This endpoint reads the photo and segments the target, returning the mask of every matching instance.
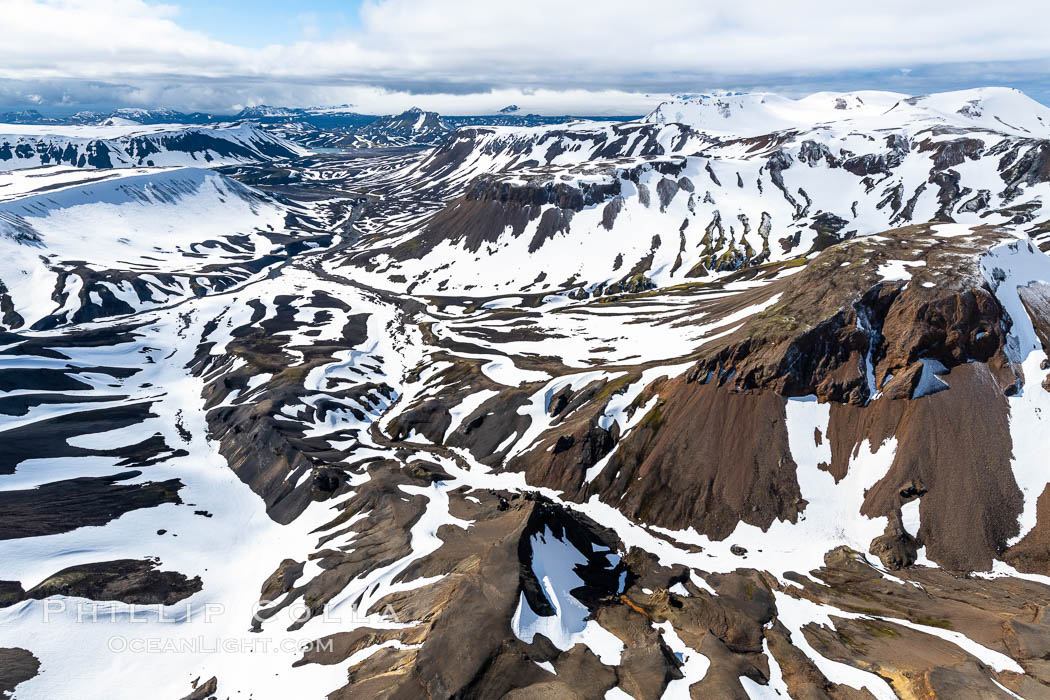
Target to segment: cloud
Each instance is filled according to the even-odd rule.
[[[527,3],[494,3],[489,0],[368,0],[361,6],[360,29],[338,38],[319,39],[320,20],[306,12],[289,31],[289,42],[257,49],[232,45],[179,26],[177,7],[134,0],[0,0],[5,29],[0,47],[0,78],[8,81],[8,92],[49,96],[46,84],[69,98],[79,80],[145,99],[180,98],[179,106],[214,108],[261,99],[286,103],[330,96],[340,102],[374,99],[386,104],[422,101],[471,104],[540,95],[535,104],[591,106],[607,112],[613,98],[640,105],[656,93],[701,90],[711,86],[819,85],[851,75],[894,75],[918,82],[936,82],[935,67],[945,83],[961,75],[981,76],[982,66],[994,65],[1007,80],[1034,80],[1050,69],[1050,43],[1045,40],[1045,5],[1039,0],[1002,0],[992,11],[984,0],[958,0],[951,4],[890,0],[868,5],[817,0],[776,1],[768,0],[673,0],[577,2],[537,0]]]

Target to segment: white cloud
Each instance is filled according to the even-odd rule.
[[[906,76],[900,67],[1001,62],[1044,74],[1050,59],[1050,44],[1045,37],[1045,4],[1040,0],[1003,0],[991,6],[984,0],[957,0],[952,3],[891,0],[866,5],[826,0],[706,0],[627,0],[499,2],[488,0],[366,0],[361,12],[361,31],[336,39],[316,40],[318,22],[305,12],[285,44],[256,49],[235,46],[180,27],[176,7],[133,0],[0,0],[5,25],[0,46],[0,77],[21,82],[87,80],[123,83],[145,96],[162,94],[224,100],[223,104],[252,101],[250,94],[291,99],[331,95],[340,101],[413,101],[409,92],[426,92],[429,103],[500,101],[502,96],[484,96],[491,88],[505,91],[508,101],[526,100],[528,90],[538,90],[535,104],[609,106],[608,98],[647,104],[646,90],[697,89],[720,82],[789,79],[854,71],[887,71]]]

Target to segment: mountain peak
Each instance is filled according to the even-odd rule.
[[[1050,126],[1050,109],[1032,100],[1018,90],[1005,88],[981,88],[916,96],[882,91],[861,91],[844,93],[822,92],[795,100],[772,93],[737,93],[691,96],[665,101],[643,119],[651,123],[682,123],[700,131],[744,137],[792,129],[810,129],[840,123],[853,125],[842,128],[900,128],[910,123],[938,121],[948,126],[963,128],[979,127],[1014,133],[1047,134]]]
[[[237,114],[235,118],[263,118],[286,117],[295,116],[298,112],[297,110],[290,108],[275,106],[261,105],[245,107]]]

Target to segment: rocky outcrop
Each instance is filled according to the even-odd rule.
[[[7,647],[9,648],[0,648],[0,696],[14,698],[14,692],[20,684],[36,676],[40,668],[40,661],[27,649]]]
[[[459,199],[449,204],[427,224],[426,231],[394,251],[393,255],[417,257],[427,252],[443,241],[462,245],[467,251],[477,252],[484,243],[493,243],[509,228],[512,236],[520,236],[531,221],[541,219],[530,248],[538,248],[542,241],[568,225],[574,212],[580,211],[583,207],[601,203],[620,194],[620,181],[612,177],[608,182],[596,184],[582,183],[578,186],[551,182],[542,182],[519,184],[490,179],[480,179]]]
[[[897,452],[886,476],[868,492],[862,512],[871,517],[887,517],[893,526],[871,548],[892,569],[913,564],[920,541],[931,558],[951,570],[987,570],[1015,533],[1023,499],[1013,481],[995,475],[1010,474],[1007,396],[1015,390],[1019,377],[1003,352],[1011,322],[977,271],[977,255],[1001,236],[990,229],[967,237],[937,238],[923,226],[886,232],[881,241],[850,241],[827,249],[795,276],[706,305],[704,318],[726,317],[759,303],[769,307],[704,347],[694,369],[675,379],[651,384],[632,404],[631,410],[647,410],[626,438],[602,429],[596,423],[612,385],[590,396],[580,410],[548,432],[538,447],[512,459],[505,468],[524,472],[529,483],[550,486],[581,502],[595,495],[638,521],[677,530],[691,528],[716,540],[726,538],[740,522],[766,529],[776,520],[794,522],[806,510],[788,445],[783,398],[813,395],[833,405],[826,438],[831,442],[830,473],[842,479],[853,449],[867,440],[873,451],[894,436]],[[921,530],[909,534],[900,524],[903,505],[921,496]],[[878,270],[898,264],[915,271],[909,280],[881,280]],[[589,471],[601,462],[604,466],[597,475]],[[936,379],[929,367],[943,367]]]
[[[351,143],[358,147],[423,146],[431,146],[441,144],[453,130],[436,112],[424,111],[418,108],[412,108],[399,114],[380,117],[354,130]]]
[[[182,700],[208,700],[215,697],[218,686],[217,678],[213,676],[202,683],[198,677],[192,684],[193,688],[192,692],[182,698]]]
[[[182,504],[179,493],[184,484],[178,479],[153,482],[122,483],[142,475],[142,471],[130,470],[122,473],[101,477],[82,477],[43,484],[37,488],[0,491],[0,540],[49,535],[68,532],[79,527],[104,525],[128,512],[144,508],[151,508],[164,504]]]
[[[906,135],[894,133],[886,136],[884,140],[885,151],[847,158],[842,165],[844,169],[860,177],[869,176],[877,174],[887,174],[900,165],[903,159],[911,150],[912,144]]]
[[[1001,351],[1007,325],[1003,311],[976,271],[976,255],[998,238],[995,233],[978,234],[964,242],[933,242],[922,238],[925,226],[886,232],[884,241],[875,244],[864,240],[849,242],[825,251],[797,275],[781,284],[771,284],[755,295],[739,298],[720,312],[728,314],[735,308],[779,295],[776,305],[747,321],[741,329],[702,348],[703,357],[691,374],[692,381],[712,381],[740,390],[772,390],[784,396],[816,395],[823,400],[863,405],[872,398],[872,387],[894,397],[911,397],[921,377],[922,359],[934,359],[950,368],[969,361],[991,363],[1007,388],[1015,382]],[[878,265],[899,258],[918,271],[910,284],[895,280],[879,280]],[[967,253],[973,261],[969,269],[959,269],[954,256]],[[924,287],[925,276],[938,281]]]
[[[869,551],[878,558],[887,569],[895,570],[908,567],[915,563],[919,546],[915,539],[906,530],[898,527],[872,541]]]
[[[170,605],[187,598],[202,589],[203,584],[200,577],[189,578],[179,572],[158,570],[159,560],[149,559],[137,560],[125,559],[70,566],[48,577],[24,593],[26,599],[42,599],[52,596],[62,596],[84,598],[97,601],[118,601],[131,604],[150,605]]]

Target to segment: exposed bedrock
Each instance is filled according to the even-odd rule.
[[[806,640],[824,656],[876,673],[890,682],[897,696],[907,698],[974,697],[1005,698],[1004,686],[1022,697],[1047,697],[1050,620],[1047,589],[1039,584],[1015,578],[962,577],[938,568],[918,567],[895,573],[903,580],[894,581],[883,576],[855,552],[843,546],[825,554],[825,565],[806,576],[787,574],[798,587],[784,587],[783,594],[831,606],[862,617],[831,616],[835,629],[811,623],[801,628]],[[987,665],[959,647],[936,637],[945,631],[959,633],[985,647],[1015,659],[1025,674],[1008,671],[991,672]]]
[[[1040,183],[1050,182],[1050,141],[1031,139],[1020,141],[1012,145],[1002,156],[999,163],[1000,174],[1006,186],[1002,193],[1010,199],[1022,195],[1024,185],[1030,186]]]
[[[283,524],[293,521],[311,502],[329,499],[343,490],[347,476],[341,468],[346,452],[333,450],[325,439],[307,437],[301,423],[281,413],[286,406],[298,406],[303,397],[311,393],[303,385],[311,370],[332,362],[334,354],[362,343],[368,314],[351,315],[338,340],[303,346],[301,362],[294,362],[279,333],[297,328],[292,296],[276,297],[277,313],[273,317],[234,329],[225,355],[210,355],[211,344],[200,346],[192,371],[214,377],[204,388],[209,432],[219,443],[219,450],[237,476],[266,502],[268,516]],[[385,384],[343,382],[329,388],[329,398],[306,407],[306,417],[324,419],[328,412],[342,408],[339,399],[355,399],[354,406],[377,406],[394,395],[393,389]],[[252,395],[252,401],[228,402],[248,390],[249,381],[260,373],[273,375]],[[323,310],[331,301],[322,295],[313,297],[306,308]],[[350,408],[363,418],[360,407]],[[356,437],[355,431],[348,431],[347,437]]]
[[[554,449],[547,453],[547,441],[509,462],[508,469],[523,470],[529,482],[563,490],[574,499],[585,500],[595,493],[633,518],[650,524],[676,528],[690,526],[720,539],[729,535],[740,520],[765,528],[778,516],[793,520],[802,501],[788,453],[783,400],[772,393],[732,393],[713,383],[702,385],[691,383],[683,376],[652,387],[637,400],[640,405],[658,393],[659,397],[628,436],[616,446],[614,434],[580,418],[558,428]],[[585,481],[587,470],[608,454],[613,447],[617,447],[603,470],[590,482]],[[748,440],[743,436],[762,433],[764,440]],[[558,451],[557,441],[570,447]]]
[[[971,361],[988,362],[1001,377],[1005,389],[1015,382],[1001,351],[1010,322],[976,270],[976,263],[959,265],[959,254],[973,257],[999,238],[992,232],[960,240],[925,241],[925,225],[886,232],[887,242],[851,241],[827,249],[801,272],[739,301],[738,305],[780,295],[772,307],[751,317],[739,330],[701,348],[702,357],[691,375],[697,381],[716,381],[738,390],[770,389],[784,396],[817,395],[821,400],[863,405],[872,398],[871,386],[891,397],[910,397],[919,385],[924,360],[935,360],[949,368]],[[880,279],[879,266],[899,265],[909,270],[908,279]]]
[[[37,675],[40,668],[40,662],[33,653],[25,649],[16,647],[0,648],[0,697],[7,698],[13,698],[17,686]]]
[[[215,697],[218,686],[217,679],[214,676],[203,682],[199,678],[195,679],[191,685],[193,689],[192,692],[182,698],[182,700],[208,700]]]
[[[527,495],[477,491],[467,501],[460,490],[450,493],[452,514],[475,521],[470,530],[444,526],[438,533],[445,544],[437,551],[410,565],[397,579],[407,581],[425,577],[442,576],[436,584],[395,593],[373,603],[370,610],[421,622],[416,626],[400,630],[361,629],[334,634],[332,651],[308,652],[301,663],[333,664],[372,644],[392,638],[421,647],[372,656],[349,671],[349,685],[332,696],[401,698],[428,697],[500,698],[518,688],[548,684],[568,698],[569,688],[585,697],[600,697],[616,684],[616,670],[602,665],[585,647],[562,651],[539,635],[529,645],[510,634],[511,621],[519,605],[530,605],[541,617],[554,614],[532,567],[534,536],[564,542],[589,563],[576,569],[584,587],[573,592],[588,608],[597,609],[603,600],[614,600],[619,586],[619,570],[612,569],[605,554],[616,541],[607,532],[559,507]],[[376,506],[366,519],[353,523],[361,548],[351,554],[329,553],[323,564],[328,581],[310,584],[315,593],[303,592],[311,600],[324,595],[318,585],[331,586],[335,593],[343,587],[335,579],[373,566],[367,555],[386,540],[401,542],[389,555],[395,560],[411,550],[408,539],[399,536],[419,515],[426,500],[416,501],[401,514],[387,512],[388,507],[402,508],[384,497],[381,491],[417,478],[392,464],[372,468],[369,495],[359,494],[349,506],[354,511]],[[557,677],[538,666],[537,662],[553,662]],[[677,667],[672,655],[663,657],[664,669]],[[646,636],[655,645],[655,632]],[[380,664],[385,672],[376,678]]]
[[[52,596],[62,596],[84,598],[97,601],[118,601],[131,604],[151,604],[170,605],[184,599],[201,590],[203,585],[200,577],[189,578],[180,572],[158,570],[159,561],[151,559],[123,559],[71,566],[48,577],[24,593],[24,597],[30,599],[42,599]]]
[[[661,567],[653,555],[633,548],[621,559],[608,553],[625,549],[614,534],[589,519],[535,495],[460,489],[450,493],[451,514],[474,522],[470,528],[444,527],[437,532],[444,545],[408,567],[397,579],[408,582],[425,577],[441,577],[437,583],[394,593],[374,602],[369,609],[420,622],[404,630],[363,628],[330,636],[331,646],[307,652],[300,663],[336,664],[366,647],[391,641],[419,647],[382,650],[349,669],[348,684],[332,697],[434,698],[555,697],[600,698],[617,685],[638,698],[657,700],[673,680],[682,678],[681,664],[654,625],[670,625],[687,645],[711,657],[713,673],[694,689],[694,696],[742,697],[741,675],[766,684],[769,671],[763,655],[764,625],[776,615],[768,582],[757,572],[746,571],[709,577],[717,596],[694,586],[685,567]],[[563,562],[564,551],[577,561],[570,574],[580,582],[570,593],[585,607],[588,616],[610,633],[608,645],[622,647],[616,664],[581,643],[560,647],[540,632],[527,641],[519,637],[518,616],[557,619],[551,594],[566,595],[538,577],[544,567]],[[351,526],[369,543],[392,526],[381,513]],[[376,466],[370,473],[388,487],[415,477],[392,464]]]
[[[603,225],[610,230],[621,206],[619,199],[624,181],[638,182],[642,170],[652,170],[665,175],[679,176],[685,162],[682,158],[650,162],[640,166],[624,167],[611,163],[580,172],[576,181],[558,182],[547,170],[530,171],[514,176],[485,176],[475,179],[461,196],[451,201],[427,221],[419,234],[390,250],[396,259],[417,258],[431,251],[443,241],[459,245],[474,254],[485,244],[495,242],[509,229],[513,237],[521,236],[530,222],[540,219],[529,245],[529,252],[534,252],[556,233],[568,231],[574,214],[587,207],[604,204]],[[657,196],[662,209],[678,190],[693,187],[686,177],[682,183],[665,178],[659,182]],[[647,197],[647,189],[639,184],[639,197]],[[572,171],[562,176],[573,178]]]
[[[554,129],[532,134],[494,138],[495,129],[483,127],[464,127],[457,130],[428,156],[420,165],[420,172],[431,179],[459,169],[478,154],[508,160],[507,170],[551,165],[558,156],[573,150],[587,149],[590,160],[661,156],[680,151],[690,145],[700,134],[691,127],[683,124],[654,124],[631,122],[594,130]]]
[[[902,697],[954,697],[960,687],[995,688],[997,682],[1026,698],[1045,695],[1049,593],[1040,584],[1009,578],[959,577],[940,569],[910,568],[889,578],[845,546],[827,553],[824,566],[803,576],[788,571],[789,585],[753,568],[717,574],[661,563],[657,555],[632,547],[582,514],[535,495],[464,488],[449,491],[449,514],[473,524],[468,528],[446,525],[436,531],[442,545],[404,568],[396,577],[406,588],[363,603],[361,612],[417,622],[402,628],[363,627],[334,633],[305,653],[298,664],[338,665],[362,650],[388,644],[349,668],[346,685],[330,697],[599,698],[616,686],[638,698],[659,698],[683,673],[681,661],[667,645],[666,629],[711,663],[703,678],[689,687],[689,697],[748,697],[741,679],[767,686],[773,658],[793,698],[858,698],[867,696],[829,681],[798,647],[798,635],[826,656],[883,676]],[[320,550],[321,577],[296,587],[299,564],[284,561],[267,586],[292,573],[273,593],[288,592],[281,605],[300,598],[317,610],[371,563],[396,561],[412,550],[405,534],[426,507],[425,499],[407,498],[399,486],[424,484],[437,476],[426,463],[387,461],[370,466],[371,480],[345,504],[345,515],[320,528],[323,538],[340,532],[351,513],[367,513],[347,526],[356,536],[350,551]],[[552,597],[567,593],[541,576],[552,547],[560,564],[572,559],[573,596],[586,610],[586,616],[609,634],[605,646],[621,648],[615,658],[600,657],[585,643],[559,644],[540,633],[526,634],[522,621],[529,610],[538,619],[557,620]],[[811,624],[792,631],[782,623],[780,603],[794,599],[832,606],[835,628]],[[955,631],[1020,663],[1027,673],[995,672],[963,649],[930,633]],[[430,585],[412,586],[416,580],[433,580]]]
[[[674,529],[692,528],[715,539],[725,539],[741,521],[765,529],[776,520],[796,521],[808,505],[798,483],[795,461],[789,449],[784,397],[814,395],[831,405],[830,420],[817,441],[830,441],[831,462],[820,466],[840,481],[860,445],[875,452],[894,440],[888,471],[867,491],[861,514],[886,519],[886,534],[872,543],[872,552],[893,568],[912,565],[921,546],[928,557],[950,570],[989,570],[994,558],[1005,558],[1028,571],[1046,571],[1043,525],[1011,549],[1007,545],[1016,536],[1024,499],[1012,475],[1008,397],[1019,389],[1019,373],[1003,352],[1011,322],[975,268],[959,261],[963,250],[972,258],[998,238],[992,231],[932,242],[923,226],[886,233],[887,243],[852,241],[830,248],[788,280],[729,298],[716,313],[726,315],[779,294],[775,304],[703,349],[695,368],[676,378],[652,383],[634,401],[628,411],[646,410],[625,438],[598,425],[615,385],[600,382],[551,400],[552,409],[574,399],[576,409],[557,419],[536,447],[515,456],[503,468],[524,472],[529,483],[562,490],[570,499],[584,501],[595,495],[638,521]],[[495,436],[482,445],[461,429],[453,439],[492,465],[502,464],[493,446],[503,441]],[[502,437],[512,430],[502,418],[517,415],[494,399],[476,413]],[[902,262],[910,263],[911,279],[882,281],[874,270]],[[911,502],[921,515],[918,532],[907,532],[902,523],[902,509]],[[1036,314],[1042,297],[1030,290],[1028,308]]]
[[[578,187],[562,183],[510,183],[485,178],[477,180],[464,195],[446,206],[429,221],[424,232],[392,251],[395,257],[408,258],[425,254],[444,241],[462,245],[468,251],[477,252],[483,244],[496,242],[508,227],[514,237],[520,236],[530,222],[540,219],[530,250],[538,249],[542,242],[558,231],[567,230],[573,214],[589,204],[597,203],[619,194],[620,184],[618,179],[599,185],[582,184]]]

